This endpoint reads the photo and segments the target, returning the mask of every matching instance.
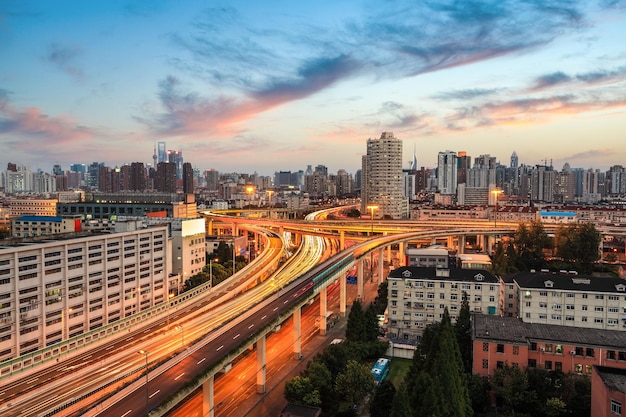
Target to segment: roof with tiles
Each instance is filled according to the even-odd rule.
[[[615,368],[602,366],[593,366],[605,385],[611,390],[626,393],[626,370],[624,369]]]
[[[553,272],[524,272],[515,273],[511,278],[518,284],[520,288],[558,290],[589,292],[607,292],[626,293],[626,280],[616,277],[603,277],[581,276],[576,274]]]
[[[478,269],[468,269],[456,268],[446,269],[431,267],[415,267],[407,266],[392,270],[389,274],[388,278],[405,279],[414,279],[439,280],[466,282],[476,282],[499,283],[498,278],[486,270]]]
[[[626,350],[626,332],[599,329],[583,328],[535,323],[526,323],[516,318],[477,314],[473,318],[473,340],[486,340],[499,341],[520,344],[527,344],[531,342],[550,342],[566,344],[591,346]]]

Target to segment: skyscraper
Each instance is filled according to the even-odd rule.
[[[408,198],[403,196],[402,170],[402,141],[394,136],[392,132],[382,132],[380,139],[367,139],[367,154],[362,157],[362,166],[363,180],[361,190],[361,212],[366,214],[368,205],[378,205],[378,210],[374,212],[374,216],[380,218],[387,216],[396,219],[407,218],[409,214]]]
[[[194,194],[194,178],[192,164],[186,161],[183,165],[183,194]]]
[[[440,194],[456,194],[457,182],[457,154],[453,151],[438,152],[437,180],[437,184]]]
[[[157,167],[156,182],[156,188],[158,192],[172,193],[176,193],[176,167],[174,163],[166,162],[159,162]]]
[[[157,158],[158,156],[157,164],[160,162],[168,162],[166,146],[166,142],[161,141],[157,143]]]

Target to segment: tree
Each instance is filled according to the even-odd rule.
[[[568,262],[578,264],[582,272],[591,272],[593,269],[593,263],[600,259],[599,248],[601,237],[594,225],[589,223],[583,223],[581,224],[573,224],[558,230],[556,240],[557,256]]]
[[[470,374],[472,373],[473,348],[471,317],[469,304],[466,293],[464,293],[464,299],[462,303],[458,318],[454,326],[455,335],[459,348],[464,372]]]
[[[323,402],[332,397],[333,379],[333,375],[323,361],[315,358],[308,366],[306,370],[306,376],[309,378],[314,389],[318,391]]]
[[[437,327],[429,326],[420,345],[415,353],[413,362],[407,377],[415,381],[409,385],[408,395],[414,416],[428,416],[463,417],[472,415],[472,409],[463,369],[461,355],[447,309],[445,308],[443,318]]]
[[[388,380],[383,380],[376,389],[369,406],[370,417],[390,417],[391,411],[389,404],[392,404],[396,391],[394,385]]]
[[[304,405],[317,406],[321,403],[319,392],[315,389],[314,389],[310,379],[306,377],[297,376],[285,382],[284,395],[285,399],[291,403]]]
[[[364,336],[364,332],[366,324],[366,320],[365,315],[363,311],[361,302],[357,299],[353,304],[351,308],[346,326],[346,330],[345,335],[347,340],[352,341],[363,341]]]
[[[491,403],[490,394],[490,388],[488,378],[480,376],[479,374],[466,374],[466,378],[468,389],[470,395],[472,408],[475,414],[486,412]]]
[[[492,261],[491,272],[496,275],[503,275],[509,272],[509,264],[504,247],[502,242],[498,242],[496,246]]]
[[[337,392],[341,395],[351,404],[360,404],[366,396],[375,388],[375,381],[374,377],[371,373],[369,367],[361,364],[354,360],[349,360],[347,364],[344,372],[338,374],[335,381],[335,385]]]
[[[543,266],[545,260],[542,249],[550,247],[550,240],[541,222],[539,221],[532,221],[528,227],[526,224],[520,224],[515,234],[515,244],[517,251],[517,266],[519,270],[525,270],[531,268],[539,268]]]
[[[388,283],[386,280],[380,284],[378,289],[378,293],[373,303],[377,315],[378,314],[384,314],[387,307],[388,301]]]
[[[535,392],[529,390],[529,386],[527,374],[523,371],[516,367],[512,367],[506,364],[501,368],[497,368],[490,380],[491,386],[498,399],[502,402],[504,410],[516,412],[526,412],[532,410],[536,405],[536,396]]]
[[[389,417],[411,417],[412,415],[407,390],[407,383],[402,383],[394,395],[392,403],[391,410]]]

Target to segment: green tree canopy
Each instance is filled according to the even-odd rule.
[[[321,402],[319,391],[313,388],[313,384],[309,378],[300,376],[296,376],[285,383],[284,396],[290,403],[313,406],[318,406]]]
[[[335,385],[337,392],[351,404],[360,404],[369,393],[371,393],[375,386],[375,380],[370,371],[370,367],[366,365],[361,364],[354,360],[348,360],[345,371],[338,374],[335,381]]]
[[[462,363],[461,355],[447,308],[445,309],[443,317],[439,325],[429,327],[415,353],[412,365],[407,375],[415,381],[409,384],[409,399],[414,416],[465,417],[473,414]]]
[[[389,380],[385,379],[377,387],[371,400],[369,405],[370,417],[389,417],[391,412],[390,404],[392,404],[396,391],[394,385]]]

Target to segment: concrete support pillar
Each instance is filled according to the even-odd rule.
[[[393,245],[388,245],[386,248],[387,257],[387,261],[391,266],[392,262],[392,258],[391,247]]]
[[[340,234],[340,251],[346,250],[345,249],[345,231],[341,230],[339,234]]]
[[[266,393],[266,336],[262,335],[257,341],[257,393]]]
[[[448,236],[447,239],[447,247],[450,248],[454,248],[454,236]]]
[[[327,286],[326,288],[321,289],[319,295],[320,293],[320,316],[319,325],[320,333],[322,336],[326,335],[327,327],[327,322],[326,318],[327,310]]]
[[[281,238],[283,237],[284,233],[284,228],[285,227],[281,226],[279,228],[279,233],[278,233]]]
[[[342,317],[344,317],[347,309],[347,299],[346,301],[347,293],[347,285],[346,274],[341,274],[340,283],[340,310],[339,312]]]
[[[399,267],[404,266],[406,266],[406,248],[407,242],[400,242],[399,245],[399,255],[398,253],[399,259]]]
[[[494,237],[496,237],[493,235],[486,235],[483,237],[486,243],[485,253],[490,254],[492,253]]]
[[[465,253],[466,237],[465,235],[461,235],[459,236],[458,245],[458,254],[463,254]]]
[[[207,230],[207,234],[209,235],[213,235],[213,219],[211,219],[208,221]]]
[[[294,357],[298,360],[302,358],[301,349],[301,308],[297,308],[293,314],[293,319],[294,341],[294,348],[293,346],[294,353]]]
[[[384,248],[380,248],[378,252],[378,284],[382,283],[384,279]]]
[[[362,300],[364,292],[364,261],[362,257],[361,259],[357,261],[357,290],[358,300]]]
[[[211,375],[202,385],[203,400],[202,407],[202,416],[214,417],[214,375]]]
[[[483,252],[486,248],[484,240],[484,235],[477,235],[476,238],[476,244]]]
[[[431,245],[436,245],[437,243],[437,242],[436,238],[431,238]]]
[[[237,237],[239,233],[238,225],[237,223],[233,223],[232,226],[232,235],[233,237]]]

